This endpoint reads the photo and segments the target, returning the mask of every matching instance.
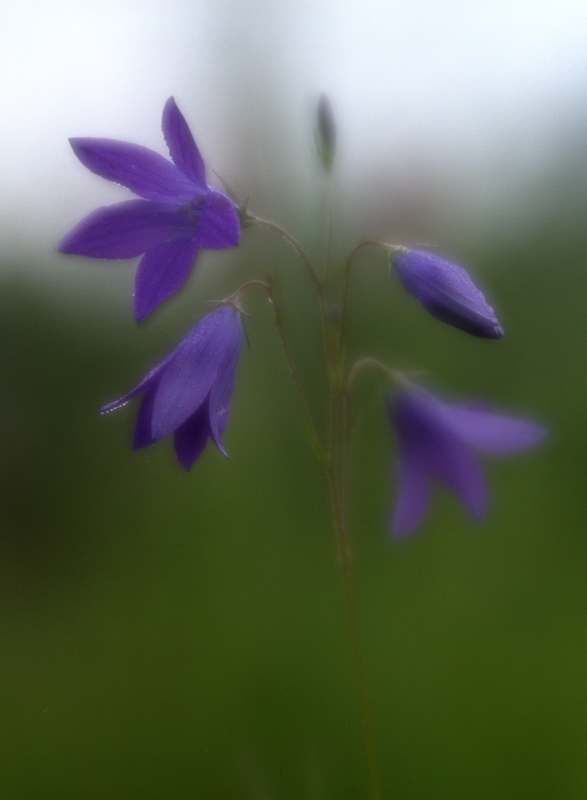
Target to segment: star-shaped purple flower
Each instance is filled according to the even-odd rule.
[[[417,387],[398,391],[394,405],[389,405],[390,419],[396,431],[399,451],[398,474],[398,494],[392,517],[392,532],[397,538],[409,534],[420,524],[429,506],[432,483],[437,480],[445,483],[458,497],[472,517],[478,521],[484,517],[487,507],[487,491],[477,453],[508,454],[535,445],[545,437],[546,429],[530,421],[493,412],[480,403],[460,404],[448,404]]]
[[[497,339],[503,337],[503,330],[496,317],[493,308],[489,306],[480,290],[475,286],[468,274],[463,268],[429,252],[412,249],[397,248],[392,255],[392,263],[405,289],[416,297],[433,317],[481,338]]]
[[[120,407],[139,394],[144,393],[135,426],[133,444],[134,449],[146,447],[173,432],[176,456],[184,468],[189,470],[203,450],[209,437],[223,454],[227,455],[221,440],[228,421],[230,403],[235,381],[235,372],[242,342],[243,331],[239,311],[231,305],[222,305],[202,318],[175,350],[157,366],[127,395],[101,408],[102,414]]]
[[[142,146],[110,139],[76,138],[69,140],[80,161],[94,173],[127,187],[141,198],[97,209],[74,227],[60,243],[60,252],[110,259],[125,259],[143,254],[135,278],[134,308],[136,319],[143,319],[158,305],[182,286],[190,273],[200,248],[218,249],[237,245],[240,237],[240,221],[235,205],[225,193],[206,182],[204,163],[185,120],[174,100],[170,97],[163,110],[162,127],[173,164],[152,150]]]

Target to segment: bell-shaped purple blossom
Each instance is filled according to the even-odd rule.
[[[243,331],[239,312],[234,306],[226,304],[219,307],[202,318],[175,350],[157,366],[127,395],[101,408],[102,414],[120,407],[139,394],[144,393],[134,429],[133,448],[137,449],[148,446],[173,432],[176,457],[185,469],[189,470],[203,450],[208,438],[226,455],[221,439],[227,424],[231,399],[235,380],[235,372],[242,342]]]
[[[472,517],[480,522],[487,510],[487,490],[477,453],[507,454],[535,445],[545,437],[547,430],[534,422],[493,412],[480,403],[460,404],[448,404],[418,387],[399,390],[394,404],[389,404],[389,416],[397,434],[398,450],[398,493],[391,521],[392,532],[397,538],[409,534],[420,524],[428,508],[433,482],[442,481],[456,494]]]
[[[131,200],[97,209],[74,227],[59,244],[61,252],[108,259],[125,259],[144,254],[138,266],[135,282],[134,307],[136,319],[143,319],[158,305],[182,286],[190,273],[200,248],[220,249],[237,245],[240,237],[240,222],[235,204],[223,191],[206,183],[204,163],[185,120],[174,100],[170,97],[163,110],[162,127],[173,164],[152,150],[142,146],[115,140],[91,138],[74,138],[69,141],[78,159],[94,173],[127,187],[142,199]]]
[[[482,293],[474,284],[468,274],[463,268],[429,252],[414,249],[396,248],[392,255],[392,263],[405,289],[416,297],[433,317],[481,338],[497,339],[503,337],[503,330],[495,316],[493,308],[488,305]]]

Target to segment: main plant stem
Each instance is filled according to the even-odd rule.
[[[337,559],[343,587],[345,606],[355,677],[357,683],[360,714],[369,779],[371,800],[382,800],[375,733],[362,644],[354,585],[348,523],[348,483],[350,436],[351,430],[349,408],[350,399],[347,387],[342,382],[344,355],[344,326],[349,280],[346,274],[338,325],[337,335],[330,340],[328,322],[325,318],[323,324],[330,395],[330,427],[326,466],[326,476],[330,495],[337,552]],[[322,297],[327,296],[328,262],[321,288]],[[351,256],[345,273],[350,273]],[[321,302],[321,309],[326,309],[326,302]]]
[[[344,502],[338,490],[336,476],[333,469],[327,469],[327,477],[330,494],[337,547],[338,563],[343,586],[346,614],[351,646],[355,676],[358,688],[361,722],[369,777],[371,800],[381,800],[381,793],[377,752],[372,712],[368,688],[362,644],[360,634],[352,571],[352,560],[349,545]]]
[[[342,301],[337,327],[333,336],[328,314],[327,298],[329,286],[331,249],[331,220],[329,225],[326,263],[323,278],[320,278],[312,262],[298,241],[287,231],[271,221],[255,218],[256,224],[273,229],[288,241],[303,262],[316,290],[321,317],[329,392],[329,415],[328,438],[326,448],[321,444],[300,376],[296,367],[285,332],[271,276],[267,280],[266,290],[274,311],[274,317],[294,382],[301,402],[314,450],[325,471],[330,496],[338,564],[342,582],[355,677],[357,684],[361,723],[368,771],[371,800],[382,800],[376,743],[354,587],[348,527],[348,485],[350,430],[348,385],[343,383],[344,343],[344,332],[351,263],[355,254],[362,244],[355,248],[344,268]]]

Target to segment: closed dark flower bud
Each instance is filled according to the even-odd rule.
[[[324,168],[327,173],[331,172],[334,160],[336,145],[336,127],[332,108],[328,95],[322,94],[319,99],[317,110],[317,127],[316,131],[317,145],[320,159]]]
[[[463,268],[429,252],[403,248],[396,248],[392,255],[392,263],[405,289],[416,297],[432,316],[471,334],[482,338],[497,339],[503,337],[503,331],[492,309],[486,301],[482,293],[474,284],[468,274]]]

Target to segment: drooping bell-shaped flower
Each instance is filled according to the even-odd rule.
[[[201,319],[174,351],[157,366],[132,390],[121,398],[103,407],[100,412],[105,413],[120,407],[142,392],[143,397],[135,425],[133,444],[134,450],[148,446],[173,433],[177,459],[187,471],[203,451],[208,438],[212,439],[221,452],[226,455],[221,439],[227,424],[231,399],[235,380],[235,371],[241,347],[243,333],[239,310],[227,304],[217,308]]]
[[[143,146],[115,140],[91,138],[70,139],[75,154],[88,169],[104,178],[123,185],[142,198],[99,208],[76,225],[59,244],[61,252],[107,259],[127,259],[144,254],[138,266],[135,282],[134,307],[136,319],[142,319],[184,284],[194,265],[200,248],[220,249],[237,245],[240,237],[240,220],[234,203],[224,192],[206,182],[204,163],[185,120],[174,100],[170,97],[163,111],[162,128],[172,161]]]
[[[417,387],[398,391],[394,403],[389,403],[389,416],[397,435],[398,451],[398,491],[391,523],[392,532],[397,538],[411,533],[421,522],[428,508],[433,482],[445,483],[458,497],[472,517],[479,521],[484,517],[487,507],[487,490],[477,453],[496,454],[512,453],[539,443],[546,436],[546,430],[535,422],[494,412],[479,403],[450,404]]]
[[[429,252],[398,247],[393,249],[391,261],[405,289],[417,298],[432,316],[471,334],[482,338],[497,339],[503,337],[503,330],[496,317],[493,308],[489,306],[480,290],[476,287],[468,274],[463,268]]]

